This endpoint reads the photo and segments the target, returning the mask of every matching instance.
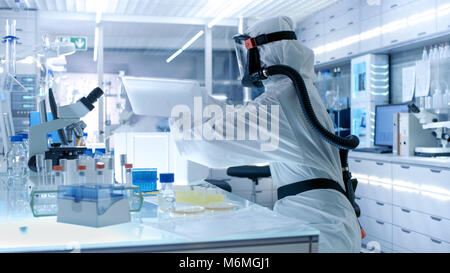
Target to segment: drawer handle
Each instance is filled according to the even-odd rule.
[[[337,29],[332,28],[334,29],[330,29],[330,32],[333,32]]]
[[[355,197],[356,200],[361,200],[361,198],[356,196]]]
[[[330,60],[334,60],[335,58],[336,57],[331,57]]]
[[[316,38],[320,37],[320,34],[316,34],[315,37]]]
[[[401,210],[406,213],[410,213],[412,211],[405,209],[402,208]]]
[[[397,43],[399,41],[397,40],[393,40],[392,39],[391,44]]]
[[[384,206],[385,204],[380,202],[376,202],[376,204],[380,206]]]
[[[381,225],[384,225],[385,223],[381,221],[376,220],[377,223]]]
[[[348,52],[347,55],[353,55],[353,52]]]
[[[360,163],[363,161],[361,160],[356,159],[353,161]]]
[[[422,36],[427,34],[427,32],[422,32],[417,34],[419,35],[417,36]]]
[[[441,220],[442,222],[442,219],[437,217],[431,216],[430,216],[432,220],[440,222]]]
[[[430,240],[434,243],[441,244],[442,242],[438,240],[430,238],[432,239]]]
[[[355,23],[352,21],[347,24],[350,26],[354,24]]]
[[[410,169],[410,166],[402,165],[401,164],[401,168],[406,169]]]
[[[330,19],[334,19],[335,17],[335,15],[331,15],[329,18]]]
[[[354,7],[353,9],[352,7],[348,9],[349,12],[354,10]]]
[[[410,234],[411,232],[407,230],[402,228],[401,231],[405,233]]]
[[[397,7],[399,5],[397,4],[393,4],[393,6],[392,4],[390,8],[392,8],[390,9]]]
[[[376,166],[377,165],[381,166],[385,164],[381,162],[376,162]]]
[[[431,172],[436,173],[441,173],[442,171],[441,170],[431,169],[430,170]]]

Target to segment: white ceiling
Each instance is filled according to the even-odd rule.
[[[39,26],[41,34],[46,33],[52,35],[79,35],[88,37],[88,46],[93,48],[94,40],[95,18],[97,10],[101,6],[104,29],[104,47],[109,48],[179,48],[215,18],[222,18],[212,30],[214,48],[225,49],[232,48],[232,37],[237,31],[237,23],[239,17],[249,18],[250,22],[257,19],[280,15],[288,15],[297,22],[340,0],[20,0],[23,8],[37,10],[39,15]],[[7,9],[14,8],[15,0],[0,0],[0,9]],[[203,48],[204,38],[202,37],[193,44],[191,48]]]

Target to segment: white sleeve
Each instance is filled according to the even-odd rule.
[[[234,107],[214,99],[204,91],[201,98],[203,103],[202,119],[194,118],[192,114],[179,117],[174,117],[170,119],[171,132],[180,153],[188,159],[203,165],[216,168],[263,163],[290,161],[300,163],[299,150],[295,136],[283,110],[275,94],[269,94],[265,93],[258,99],[246,106]],[[185,118],[190,119],[189,126],[183,127],[183,122],[187,122]]]

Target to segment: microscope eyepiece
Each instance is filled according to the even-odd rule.
[[[87,97],[87,101],[93,104],[104,94],[103,90],[100,88],[98,87],[96,88],[90,92],[90,93]]]
[[[100,88],[98,87],[96,88],[90,92],[90,94],[86,97],[81,98],[80,100],[91,112],[94,108],[93,104],[104,94],[103,90]]]

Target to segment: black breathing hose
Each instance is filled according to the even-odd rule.
[[[352,135],[345,138],[337,136],[323,127],[314,112],[304,80],[298,72],[289,66],[283,65],[274,65],[264,69],[258,73],[255,73],[254,77],[261,79],[265,79],[274,75],[284,75],[291,79],[296,91],[302,110],[307,121],[311,128],[328,143],[339,148],[339,153],[341,161],[342,172],[346,195],[346,196],[354,209],[356,216],[359,217],[361,213],[359,206],[355,201],[355,192],[357,184],[357,181],[351,178],[351,174],[348,167],[348,156],[349,150],[355,149],[359,144],[359,138]]]
[[[358,137],[352,135],[348,137],[344,138],[336,135],[325,128],[322,125],[315,114],[311,103],[307,89],[303,79],[299,73],[294,69],[285,65],[273,65],[262,70],[260,77],[264,78],[275,75],[284,75],[291,79],[294,86],[302,109],[306,119],[309,124],[326,142],[343,150],[350,150],[354,149],[359,145],[359,141]]]

